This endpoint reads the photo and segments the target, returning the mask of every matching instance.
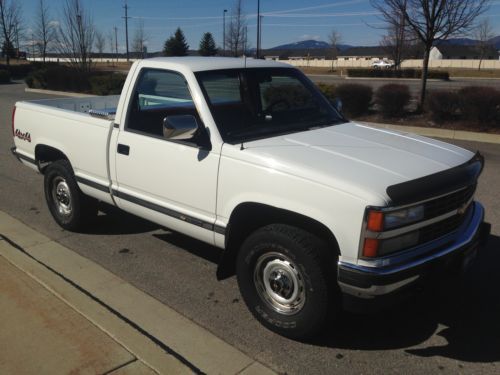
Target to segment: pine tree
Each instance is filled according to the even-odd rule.
[[[185,37],[182,31],[179,26],[175,32],[173,36],[166,40],[163,51],[165,56],[186,56],[189,48],[189,46],[186,41]]]
[[[212,35],[210,32],[206,32],[205,34],[204,32],[202,39],[200,40],[199,49],[198,51],[201,56],[213,56],[217,54],[217,49]]]

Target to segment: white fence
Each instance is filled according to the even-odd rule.
[[[280,60],[283,62],[300,67],[320,67],[347,68],[370,68],[372,64],[373,60],[334,60],[332,65],[332,60],[301,59],[303,60]],[[429,68],[444,68],[467,69],[478,69],[479,64],[479,60],[468,60],[455,59],[451,60],[433,60],[429,61]],[[500,60],[483,60],[481,64],[481,69],[500,69]],[[422,60],[409,60],[403,61],[402,66],[404,68],[422,68]]]
[[[127,58],[92,58],[91,61],[95,63],[98,62],[110,63],[110,64],[118,62],[127,62]],[[50,62],[59,62],[63,63],[72,61],[68,58],[59,57],[46,57],[45,61]],[[27,60],[32,61],[36,61],[40,62],[44,59],[40,57],[28,57]],[[139,60],[130,58],[129,61],[132,62]]]

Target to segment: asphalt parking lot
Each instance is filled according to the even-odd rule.
[[[324,335],[311,342],[298,342],[283,338],[268,331],[257,323],[246,309],[239,294],[235,277],[218,283],[215,273],[220,250],[178,234],[166,231],[148,222],[108,208],[97,219],[95,225],[88,233],[79,234],[63,231],[51,218],[45,203],[42,177],[23,166],[9,153],[12,142],[10,120],[12,107],[15,101],[42,98],[40,94],[25,93],[23,84],[0,85],[0,209],[67,247],[99,264],[251,356],[279,372],[291,374],[323,374],[327,373],[412,374],[432,373],[455,374],[500,374],[500,295],[498,289],[500,275],[500,145],[493,144],[453,141],[471,150],[480,150],[486,158],[486,165],[476,196],[486,207],[488,221],[492,222],[492,234],[487,247],[481,254],[475,269],[461,281],[444,283],[409,301],[383,312],[370,315],[344,314],[339,322],[332,323]]]

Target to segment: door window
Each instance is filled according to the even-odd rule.
[[[186,82],[183,76],[177,73],[168,71],[153,69],[145,69],[141,72],[132,97],[131,107],[126,125],[126,130],[137,132],[147,135],[163,137],[163,122],[165,117],[173,115],[191,115],[195,117],[200,125],[201,122],[197,112]]]

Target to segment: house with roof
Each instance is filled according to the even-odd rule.
[[[433,47],[430,52],[429,60],[477,60],[481,59],[481,51],[477,46],[471,45],[452,45],[442,44]],[[491,47],[486,48],[483,56],[482,57],[485,60],[499,60],[499,53],[494,46],[489,46]]]

